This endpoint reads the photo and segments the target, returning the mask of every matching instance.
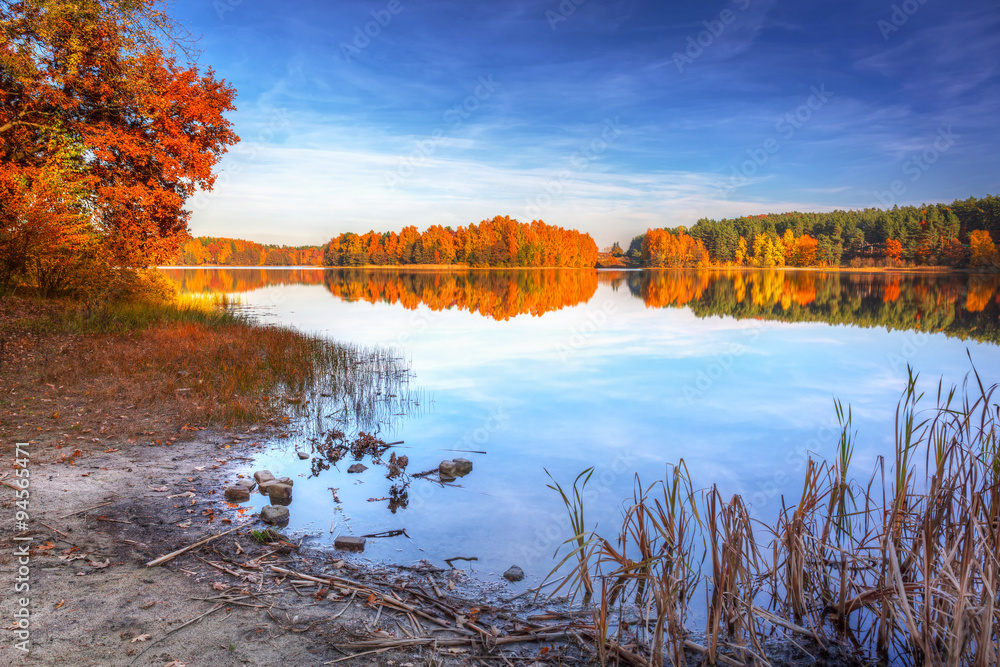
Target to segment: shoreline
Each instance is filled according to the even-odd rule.
[[[348,270],[412,272],[425,271],[446,272],[498,271],[568,270],[573,271],[642,271],[659,272],[676,271],[693,272],[704,271],[708,272],[731,271],[776,271],[842,273],[958,274],[977,275],[996,275],[997,272],[984,271],[967,268],[940,266],[896,267],[756,267],[729,265],[700,267],[584,267],[475,267],[467,265],[365,265],[353,267],[339,266],[250,266],[201,265],[197,266],[156,266],[157,270],[200,270],[204,269],[255,270],[294,270],[339,271]]]

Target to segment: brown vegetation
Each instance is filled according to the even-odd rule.
[[[315,388],[353,398],[369,372],[396,372],[394,361],[381,353],[335,344],[285,329],[253,323],[204,301],[99,305],[10,297],[0,307],[0,376],[4,381],[0,402],[0,431],[6,441],[34,441],[86,449],[111,441],[163,442],[180,438],[203,427],[282,423],[290,411],[305,402],[304,394]]]
[[[1000,451],[996,442],[1000,419],[994,402],[998,385],[984,387],[976,373],[962,391],[938,387],[936,407],[921,411],[916,377],[912,373],[896,413],[896,449],[888,462],[880,458],[872,477],[860,484],[849,476],[854,446],[850,411],[836,405],[842,428],[839,459],[829,464],[809,460],[799,504],[784,508],[773,521],[754,521],[739,495],[726,502],[714,487],[704,494],[694,491],[684,463],[668,468],[667,478],[644,488],[638,480],[616,541],[582,529],[582,494],[561,492],[577,532],[566,541],[579,564],[561,586],[601,594],[591,613],[603,663],[606,647],[636,650],[635,664],[663,665],[664,650],[674,664],[685,664],[685,650],[700,653],[709,664],[752,665],[768,655],[768,640],[778,633],[789,640],[836,648],[859,659],[910,665],[996,665],[1000,659]],[[704,645],[690,641],[684,623],[691,598],[703,587],[709,603]],[[772,536],[765,544],[755,532]]]

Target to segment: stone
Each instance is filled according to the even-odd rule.
[[[439,474],[443,477],[449,477],[454,478],[456,475],[456,467],[454,461],[447,460],[449,461],[442,461],[439,465]]]
[[[253,476],[257,483],[261,484],[264,482],[274,480],[274,476],[271,472],[266,470],[265,470],[255,472]]]
[[[335,539],[334,545],[336,549],[360,551],[364,549],[367,538],[341,535]]]
[[[503,577],[512,582],[517,582],[523,580],[525,576],[523,570],[519,567],[513,564],[503,575]]]
[[[347,471],[349,473],[359,473],[363,472],[369,468],[361,463],[357,463],[350,466]]]
[[[235,485],[225,489],[225,500],[232,502],[244,502],[250,500],[250,493],[248,488],[242,485]]]
[[[289,511],[287,507],[277,506],[266,506],[261,509],[260,516],[261,520],[269,524],[283,524],[288,522],[289,518]]]
[[[267,485],[267,492],[272,504],[286,504],[285,502],[275,503],[276,499],[279,501],[286,501],[290,502],[292,497],[292,487],[288,485],[277,483],[271,483]]]
[[[460,476],[463,476],[471,472],[473,468],[473,464],[470,460],[462,458],[457,458],[452,461],[453,465],[454,463],[455,473]]]
[[[238,479],[235,483],[234,481],[234,486],[241,486],[246,488],[250,490],[257,485],[255,481],[248,478],[244,478],[242,479]]]
[[[288,477],[283,477],[275,480],[275,483],[283,484],[289,486],[293,486],[294,484],[293,480]]]
[[[307,452],[299,451],[298,450],[297,455],[299,459],[304,460],[310,458],[310,456]]]

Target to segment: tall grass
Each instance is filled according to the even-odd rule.
[[[613,543],[575,524],[574,553],[583,559],[571,577],[578,582],[587,577],[601,597],[593,602],[595,645],[602,665],[622,642],[622,623],[613,626],[609,619],[626,617],[626,602],[634,602],[638,622],[636,663],[683,665],[692,650],[707,664],[756,664],[767,660],[776,636],[783,638],[781,652],[804,642],[861,660],[903,665],[1000,665],[1000,408],[994,399],[998,386],[985,387],[974,368],[960,388],[938,386],[934,405],[927,408],[912,369],[897,407],[895,447],[889,458],[880,457],[871,476],[861,484],[849,474],[856,441],[850,409],[834,404],[842,428],[836,461],[830,463],[808,460],[798,503],[784,507],[770,521],[752,520],[747,506],[738,495],[726,502],[716,488],[695,492],[683,463],[669,469],[666,479],[644,488],[639,485],[623,516],[621,531]],[[703,643],[693,642],[684,622],[694,590],[702,585],[708,605]],[[584,516],[580,498],[573,511]]]
[[[141,408],[175,416],[183,424],[247,425],[278,421],[296,415],[315,414],[317,421],[332,412],[363,429],[409,409],[409,362],[386,349],[338,343],[290,329],[262,323],[243,313],[226,296],[202,297],[188,295],[169,299],[146,299],[117,302],[46,302],[40,313],[6,325],[10,336],[29,336],[39,353],[34,356],[39,384],[80,388],[88,402],[124,410]]]

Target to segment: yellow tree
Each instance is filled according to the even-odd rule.
[[[741,266],[745,266],[749,258],[746,238],[742,236],[739,237],[738,247],[735,253],[734,260],[736,265]]]
[[[969,236],[970,244],[970,256],[969,263],[971,267],[980,268],[995,267],[998,263],[998,252],[990,233],[986,230],[971,231]]]

